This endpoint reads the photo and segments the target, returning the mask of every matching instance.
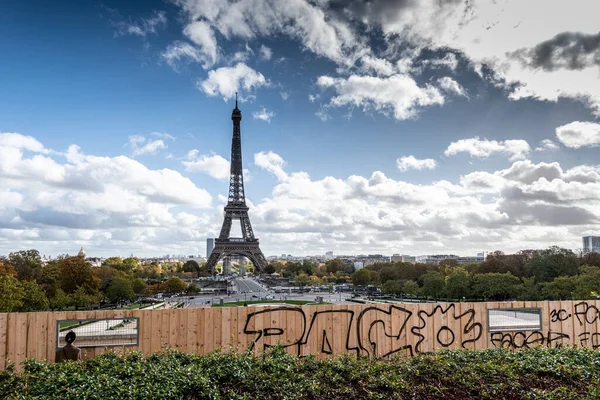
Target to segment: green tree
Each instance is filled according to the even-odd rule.
[[[334,274],[339,271],[342,270],[344,265],[342,261],[336,258],[336,259],[326,261],[325,266],[327,274],[328,273],[332,273]]]
[[[124,272],[131,273],[140,266],[140,261],[138,258],[134,257],[124,258],[122,265],[123,263],[123,270]]]
[[[139,278],[134,278],[132,281],[132,286],[134,293],[138,295],[142,295],[147,294],[148,290],[148,286],[146,282],[143,279]]]
[[[581,261],[581,265],[593,266],[600,267],[600,253],[594,252],[589,252],[582,257]]]
[[[429,271],[421,277],[423,282],[422,293],[427,296],[437,298],[442,297],[445,293],[445,280],[443,276],[440,272],[434,271]]]
[[[17,273],[18,280],[31,280],[35,279],[40,271],[42,264],[41,257],[38,251],[34,249],[26,250],[10,253],[8,259],[8,263],[14,268]]]
[[[93,296],[97,296],[100,283],[100,279],[94,276],[92,269],[89,263],[83,259],[78,257],[68,257],[58,261],[61,275],[60,280],[62,290],[67,294],[71,294],[80,288],[84,289],[86,293]]]
[[[299,273],[295,278],[295,284],[298,286],[302,287],[306,286],[310,284],[310,280],[308,275],[305,273]]]
[[[477,274],[472,277],[472,293],[474,296],[483,298],[486,300],[497,300],[504,301],[514,296],[516,293],[521,282],[518,278],[508,272],[503,274],[499,273],[495,273]]]
[[[455,299],[461,299],[464,297],[469,297],[470,293],[469,280],[469,275],[464,269],[460,268],[456,268],[451,274],[446,277],[445,282],[446,292],[449,297]]]
[[[530,276],[534,276],[537,283],[549,282],[560,276],[572,276],[577,274],[579,263],[577,256],[570,250],[556,246],[552,246],[536,255],[531,259],[527,265],[527,270]]]
[[[362,268],[355,272],[351,275],[351,279],[354,285],[358,286],[367,285],[371,280],[371,273],[368,269],[364,268]]]
[[[135,299],[135,295],[132,284],[132,280],[122,277],[115,277],[112,281],[107,290],[105,294],[111,303],[115,303],[126,300],[131,300]]]
[[[407,280],[402,286],[402,292],[407,294],[414,295],[419,295],[421,292],[419,285],[414,281],[412,280]]]
[[[535,279],[533,278],[522,278],[522,283],[517,286],[515,294],[517,300],[522,301],[535,301],[540,300],[541,296],[540,297],[540,292],[538,288],[539,285],[535,283]]]
[[[202,290],[194,283],[193,283],[187,286],[186,293],[193,294],[199,293]]]
[[[270,263],[265,267],[264,272],[265,273],[270,275],[276,272],[275,266],[271,263]]]
[[[13,275],[4,275],[0,277],[0,312],[11,312],[18,311],[23,305],[23,299],[25,296],[25,292],[20,283]]]
[[[196,274],[197,277],[200,271],[200,266],[197,261],[193,260],[188,260],[183,264],[182,269],[183,272],[192,273]]]
[[[48,309],[49,303],[45,293],[39,285],[34,281],[21,281],[20,285],[24,292],[24,296],[22,300],[22,305],[18,310],[24,312],[39,311],[44,311]]]
[[[79,285],[74,292],[69,295],[69,305],[73,306],[77,309],[90,307],[90,306],[99,302],[99,297],[100,297],[98,292],[94,293],[89,293],[85,287]]]
[[[550,282],[546,282],[542,284],[542,293],[545,299],[552,300],[561,300],[572,299],[577,285],[576,277],[561,276],[556,278]]]
[[[187,287],[187,284],[181,279],[177,277],[174,277],[169,279],[163,283],[164,290],[168,293],[180,293],[185,291]]]
[[[398,294],[402,292],[402,285],[396,280],[388,280],[382,285],[382,289],[383,293],[390,294]]]
[[[600,267],[589,265],[582,265],[579,269],[580,274],[576,279],[576,285],[573,298],[581,300],[592,299],[597,298],[598,293],[600,293]]]
[[[49,298],[49,305],[52,310],[61,310],[65,308],[69,304],[70,300],[69,296],[61,289],[57,288],[55,292],[53,297]]]

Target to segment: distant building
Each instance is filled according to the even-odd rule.
[[[583,253],[584,255],[592,252],[600,253],[600,236],[587,236],[582,238],[583,244]]]
[[[213,238],[207,238],[207,249],[206,258],[208,259],[210,256],[214,248],[215,243],[215,239]]]
[[[391,257],[391,261],[394,262],[405,262],[414,263],[416,262],[416,258],[415,256],[405,255],[395,254]]]
[[[364,266],[363,262],[359,261],[355,261],[357,262],[354,262],[354,267],[355,271],[357,271],[363,268]]]
[[[79,252],[78,253],[78,257],[85,259],[86,258],[86,254],[83,248],[84,247],[81,247]]]
[[[484,256],[482,255],[477,255],[479,256],[471,257],[459,257],[456,259],[459,264],[465,264],[478,263],[482,263],[484,260]]]
[[[334,258],[334,254],[333,251],[329,251],[325,253],[325,258],[329,260],[333,259]]]

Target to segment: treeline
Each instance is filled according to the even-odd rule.
[[[487,256],[484,262],[460,265],[454,260],[444,260],[439,265],[416,263],[378,263],[359,270],[352,275],[352,280],[355,285],[374,285],[381,286],[383,292],[392,295],[402,295],[425,296],[436,299],[474,299],[503,301],[508,300],[532,300],[595,299],[600,291],[600,253],[590,253],[580,258],[570,250],[554,246],[542,251],[522,251],[515,254],[493,253]]]
[[[344,263],[338,259],[329,260],[325,263],[321,264],[315,263],[306,259],[300,262],[288,262],[274,261],[268,264],[264,272],[268,274],[277,273],[286,278],[293,278],[296,286],[351,283],[351,274],[355,271],[353,266]]]
[[[194,284],[188,286],[182,278],[195,277],[202,273],[201,268],[196,262],[160,264],[155,262],[143,264],[136,258],[109,257],[100,267],[93,267],[84,258],[64,256],[50,261],[44,265],[37,249],[10,253],[7,258],[0,257],[0,312],[22,312],[51,310],[78,309],[107,306],[116,304],[159,292],[174,293],[188,292],[193,293],[199,292],[199,288]]]

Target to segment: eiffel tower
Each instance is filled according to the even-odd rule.
[[[238,108],[237,93],[236,94],[236,106],[232,113],[233,133],[231,153],[230,180],[228,202],[224,209],[224,220],[219,237],[215,241],[215,246],[207,261],[206,268],[209,273],[214,274],[216,264],[221,258],[234,255],[247,257],[254,265],[256,271],[263,271],[267,264],[265,257],[259,247],[259,241],[254,235],[248,214],[249,208],[246,204],[243,177],[240,124],[242,118],[241,112]],[[243,238],[230,238],[231,227],[233,219],[240,221]]]

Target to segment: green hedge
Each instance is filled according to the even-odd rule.
[[[0,397],[11,399],[292,399],[576,399],[600,399],[600,351],[569,348],[524,350],[514,353],[502,350],[466,351],[446,351],[418,356],[408,360],[399,358],[383,361],[370,361],[365,358],[346,355],[319,361],[312,356],[300,360],[278,348],[262,356],[252,356],[217,352],[202,357],[169,350],[146,357],[137,352],[123,357],[110,353],[79,363],[48,364],[30,360],[25,363],[24,373],[14,373],[14,366],[0,373]]]

